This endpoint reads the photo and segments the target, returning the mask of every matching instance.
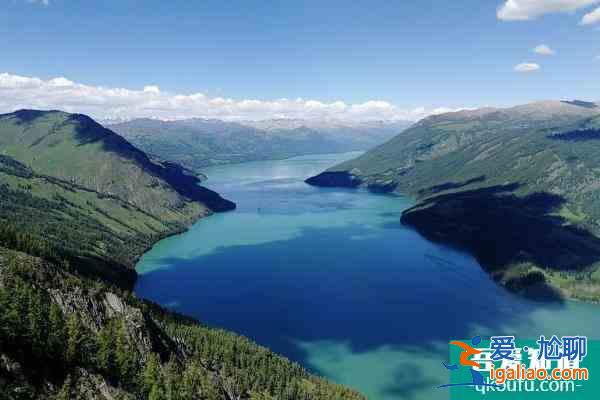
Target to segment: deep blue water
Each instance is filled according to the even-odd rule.
[[[490,334],[510,334],[529,339],[544,334],[571,334],[595,336],[593,326],[600,326],[600,314],[598,306],[575,303],[537,303],[512,295],[493,283],[471,256],[430,242],[399,223],[401,211],[413,204],[408,198],[352,190],[315,188],[304,184],[303,180],[354,154],[302,157],[281,161],[258,162],[211,168],[204,171],[209,177],[206,185],[239,204],[236,211],[212,216],[198,222],[186,233],[161,241],[141,259],[137,267],[140,277],[136,289],[138,295],[199,319],[205,323],[238,332],[278,352],[335,381],[355,387],[373,399],[425,399],[446,398],[447,393],[434,387],[449,380],[440,362],[446,359],[448,340]]]

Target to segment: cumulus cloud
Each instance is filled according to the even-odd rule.
[[[148,85],[143,88],[143,92],[148,93],[160,94],[160,89],[158,86],[152,85]]]
[[[537,46],[532,50],[536,53],[542,55],[553,55],[557,53],[553,50],[553,49],[548,46],[544,44],[542,44]]]
[[[426,116],[456,110],[448,108],[428,109],[421,107],[410,109],[400,108],[384,100],[372,100],[357,104],[348,104],[343,101],[324,102],[310,99],[279,99],[275,100],[243,99],[239,100],[225,97],[212,97],[202,93],[182,94],[164,92],[158,86],[148,85],[139,90],[86,85],[72,81],[64,77],[59,77],[47,80],[4,73],[0,73],[0,112],[9,112],[23,108],[46,109],[55,109],[87,114],[99,119],[126,119],[144,117],[167,119],[176,119],[196,117],[232,120],[257,120],[275,118],[332,118],[356,121],[405,119],[410,120],[417,120]]]
[[[538,64],[534,63],[520,63],[513,68],[517,72],[531,72],[539,70],[541,68]]]
[[[505,0],[505,3],[497,10],[497,16],[500,20],[513,21],[533,20],[545,14],[564,12],[571,12],[600,2],[600,0]]]
[[[599,22],[600,22],[600,8],[598,8],[593,11],[586,14],[585,14],[580,23],[582,25],[588,25],[595,24]]]
[[[48,6],[50,4],[50,0],[27,0],[28,3],[35,4],[39,4],[44,6]]]

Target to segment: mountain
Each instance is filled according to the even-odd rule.
[[[180,166],[153,160],[118,135],[83,115],[52,111],[21,110],[14,113],[0,115],[0,220],[5,224],[19,226],[35,237],[43,237],[56,252],[67,258],[78,256],[80,266],[86,265],[92,274],[111,275],[119,282],[134,280],[133,266],[138,256],[159,238],[184,229],[198,218],[214,211],[224,211],[236,207],[233,203],[198,185],[199,180]]]
[[[342,140],[355,142],[358,147],[363,143],[361,149],[373,148],[375,144],[380,144],[396,135],[410,126],[413,122],[401,120],[394,121],[386,120],[360,121],[347,121],[329,118],[327,119],[299,119],[282,118],[256,121],[243,121],[242,124],[269,132],[281,132],[292,131],[296,129],[308,129],[319,132],[320,134]]]
[[[301,367],[238,335],[202,325],[194,320],[165,310],[154,304],[137,298],[131,291],[136,278],[133,268],[136,259],[160,238],[187,228],[193,221],[215,211],[225,211],[236,206],[215,193],[199,186],[197,178],[178,165],[153,160],[124,139],[85,116],[55,111],[48,112],[25,110],[0,116],[0,399],[177,399],[364,399],[360,394],[310,374]]]
[[[504,109],[488,108],[458,112],[428,117],[386,143],[371,150],[357,158],[336,166],[307,181],[312,184],[326,186],[365,187],[373,191],[402,193],[416,199],[420,203],[403,213],[402,222],[412,226],[430,239],[452,244],[472,252],[497,281],[516,291],[534,295],[563,296],[591,300],[600,300],[600,202],[600,107],[593,103],[578,101],[545,101]]]
[[[294,156],[319,153],[329,153],[365,150],[383,142],[405,129],[410,123],[405,121],[391,122],[379,121],[364,123],[353,123],[330,120],[326,121],[316,120],[281,119],[261,121],[252,121],[230,122],[212,119],[195,119],[164,121],[152,119],[138,119],[127,122],[109,125],[109,127],[146,152],[162,159],[177,162],[190,169],[195,170],[212,165],[250,161],[287,158]]]

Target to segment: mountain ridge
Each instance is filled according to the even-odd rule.
[[[53,259],[63,258],[79,266],[80,272],[131,287],[135,279],[134,265],[139,256],[160,238],[182,231],[198,219],[213,212],[231,210],[236,204],[222,198],[216,193],[200,186],[199,179],[176,164],[154,161],[124,139],[86,116],[57,111],[20,110],[13,113],[0,115],[0,220],[10,226],[22,226],[22,230],[45,242],[51,249]]]
[[[343,123],[338,122],[328,125],[322,121],[284,119],[261,121],[227,121],[194,118],[181,120],[165,121],[150,119],[139,119],[119,124],[109,125],[109,127],[148,153],[164,160],[175,161],[196,172],[207,166],[223,164],[286,158],[303,155],[321,153],[335,153],[362,150],[383,142],[408,126],[406,122]]]
[[[595,301],[600,300],[600,250],[597,239],[600,235],[600,209],[597,205],[600,193],[600,136],[597,132],[600,119],[600,108],[595,103],[576,101],[544,101],[501,109],[468,110],[427,117],[391,140],[354,159],[333,167],[307,180],[308,184],[334,186],[361,186],[373,191],[400,193],[414,198],[418,203],[402,215],[402,222],[413,227],[430,239],[456,245],[473,253],[496,280],[519,291],[528,292],[531,286],[545,286],[544,293]],[[544,257],[545,252],[553,257]],[[501,254],[510,254],[508,259]]]
[[[100,192],[114,193],[137,204],[144,202],[135,198],[136,186],[130,189],[124,188],[117,182],[101,178],[93,181],[77,175],[81,171],[76,163],[71,170],[63,169],[52,169],[52,157],[58,157],[60,154],[52,154],[51,148],[61,145],[72,137],[60,137],[60,128],[71,128],[74,132],[72,138],[75,143],[66,143],[71,147],[64,150],[82,149],[87,146],[93,146],[100,147],[108,153],[115,153],[126,162],[130,162],[141,170],[134,172],[139,176],[144,172],[166,181],[171,184],[178,193],[193,200],[201,200],[207,203],[214,211],[232,209],[234,204],[219,198],[217,194],[205,188],[198,187],[199,180],[193,175],[173,163],[162,163],[149,159],[147,155],[117,134],[99,124],[89,117],[82,114],[72,114],[56,111],[18,110],[13,113],[0,115],[0,120],[6,124],[12,121],[16,125],[32,124],[38,119],[56,117],[57,121],[50,121],[46,124],[52,123],[51,131],[46,135],[38,135],[27,142],[27,136],[31,136],[31,127],[22,127],[20,137],[12,137],[20,145],[25,144],[37,151],[35,155],[30,155],[26,160],[35,167],[36,165],[48,169],[59,176],[69,180],[78,181],[84,186],[94,189]],[[10,144],[4,133],[2,144],[5,148],[4,153],[10,156]],[[103,169],[109,167],[116,161],[108,156],[98,161],[104,162]],[[44,153],[40,153],[36,147],[45,144],[50,148],[41,148]],[[170,198],[166,205],[171,206],[178,200]],[[89,160],[79,160],[81,164],[89,164]],[[20,135],[16,129],[14,135]],[[19,154],[24,157],[28,154]]]

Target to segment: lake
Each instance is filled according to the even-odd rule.
[[[413,230],[402,226],[399,221],[401,212],[414,203],[405,197],[372,194],[362,190],[314,188],[305,184],[304,179],[359,153],[350,154],[305,156],[281,161],[256,162],[210,168],[204,171],[209,178],[205,185],[237,203],[237,211],[211,216],[198,222],[187,232],[161,241],[142,257],[137,267],[140,276],[135,290],[138,295],[197,318],[206,324],[224,328],[244,335],[336,382],[356,388],[373,399],[445,399],[448,393],[435,387],[450,380],[441,362],[446,360],[449,339],[469,339],[476,335],[510,334],[522,338],[536,338],[540,335],[586,335],[597,338],[596,327],[600,326],[600,306],[571,302],[550,303],[536,302],[511,294],[493,282],[470,255],[428,241]]]

